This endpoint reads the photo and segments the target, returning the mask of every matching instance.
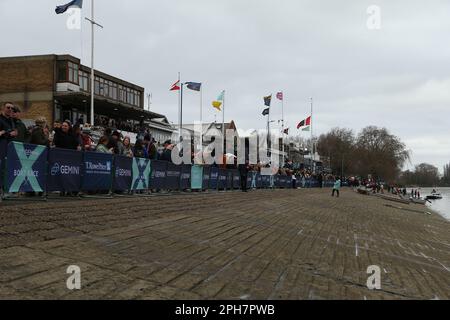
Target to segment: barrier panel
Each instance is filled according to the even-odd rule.
[[[257,173],[256,178],[256,186],[258,189],[262,188],[262,177],[260,173]]]
[[[133,177],[131,190],[136,191],[142,190],[146,190],[150,189],[151,162],[149,159],[137,158],[133,158],[133,164],[132,171]]]
[[[279,178],[279,188],[283,189],[286,188],[286,180],[287,176],[283,175],[280,175]]]
[[[191,169],[191,190],[202,190],[203,184],[203,167],[198,165],[193,165]]]
[[[126,191],[131,189],[133,178],[132,168],[133,164],[133,158],[122,156],[114,156],[114,176],[113,189],[116,191]]]
[[[274,184],[273,186],[277,188],[281,187],[280,186],[280,175],[275,175],[273,179],[274,179]]]
[[[232,190],[233,188],[233,170],[231,169],[227,169],[227,190]]]
[[[221,190],[226,190],[227,188],[227,180],[228,176],[227,171],[226,169],[219,169],[218,184],[218,189]]]
[[[166,187],[166,177],[168,162],[154,160],[156,161],[151,161],[150,187],[152,189],[165,189]]]
[[[187,190],[191,188],[191,179],[192,165],[183,164],[182,167],[181,171],[180,184],[180,189],[183,190]]]
[[[48,152],[47,147],[13,142],[8,145],[7,151],[6,168],[6,189],[8,193],[25,192],[45,192],[47,176],[46,174]]]
[[[180,188],[181,167],[176,165],[172,163],[168,163],[167,165],[166,180],[166,188],[170,190],[179,190]]]
[[[292,176],[287,176],[286,179],[286,188],[288,189],[292,189],[293,187],[293,181]]]
[[[76,192],[80,191],[81,185],[81,177],[83,158],[83,153],[78,151],[63,149],[50,149],[48,152],[48,165],[47,188],[47,192]]]
[[[233,189],[240,189],[241,187],[241,178],[239,170],[233,170]]]
[[[82,173],[82,180],[81,191],[107,191],[111,189],[112,185],[112,168],[113,158],[112,154],[99,153],[93,152],[85,152],[83,160],[84,163]]]
[[[270,188],[270,182],[271,176],[267,175],[263,175],[261,176],[262,180],[262,188],[266,189]]]
[[[216,190],[218,189],[219,173],[219,168],[217,167],[211,167],[210,172],[209,185],[209,189],[212,190]]]
[[[203,166],[203,171],[202,184],[202,188],[203,190],[207,190],[209,187],[210,180],[211,168],[210,166]]]

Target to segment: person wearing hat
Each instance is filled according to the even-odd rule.
[[[171,140],[168,140],[164,142],[164,149],[162,153],[161,158],[160,160],[170,162],[172,162],[172,152],[173,146],[171,142]]]
[[[118,130],[114,131],[111,137],[114,141],[115,142],[114,153],[118,155],[125,155],[124,148],[123,144],[121,140],[122,135],[117,131]]]
[[[47,122],[45,117],[38,117],[35,121],[35,125],[33,129],[32,130],[30,138],[30,143],[36,145],[49,146],[49,138],[48,134],[46,134],[45,130]]]
[[[30,134],[27,128],[20,118],[21,116],[21,110],[19,106],[15,105],[14,104],[14,108],[12,110],[11,117],[13,120],[15,124],[15,126],[17,130],[17,136],[12,140],[14,141],[23,143],[28,142],[28,141]]]

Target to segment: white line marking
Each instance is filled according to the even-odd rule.
[[[359,255],[357,240],[357,236],[358,235],[354,234],[355,246],[355,252],[357,258]]]
[[[303,229],[299,231],[297,235],[301,235],[303,233]]]

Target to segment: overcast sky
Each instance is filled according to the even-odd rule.
[[[440,167],[450,161],[450,4],[447,0],[413,1],[347,0],[343,1],[293,0],[268,1],[264,0],[178,0],[164,1],[142,0],[96,0],[96,18],[106,29],[96,31],[96,69],[142,86],[153,95],[151,110],[167,115],[171,122],[178,123],[177,95],[167,90],[177,79],[178,72],[182,72],[182,80],[204,83],[204,120],[221,121],[221,115],[211,107],[211,102],[222,90],[226,90],[226,120],[235,120],[238,128],[265,128],[265,118],[260,114],[264,108],[262,97],[283,90],[285,94],[285,117],[292,134],[303,134],[296,130],[296,124],[309,115],[309,97],[315,97],[315,134],[323,133],[336,126],[352,128],[355,132],[368,125],[384,126],[404,141],[412,152],[412,164],[428,162]],[[70,0],[0,0],[0,56],[65,53],[80,57],[83,64],[90,65],[90,25],[83,21],[82,31],[66,29],[67,15],[55,15],[54,7]],[[199,119],[199,93],[190,91],[185,94],[185,123]],[[372,30],[367,27],[369,5],[377,5],[381,10],[381,30]],[[272,119],[281,119],[281,104],[273,100]],[[90,16],[91,0],[84,0],[83,15]]]

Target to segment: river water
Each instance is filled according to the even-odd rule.
[[[450,221],[450,188],[437,188],[437,191],[442,194],[443,198],[444,199],[438,200],[430,200],[432,204],[428,203],[427,206],[428,206],[435,211],[439,213],[443,216],[448,220]],[[421,196],[424,197],[431,194],[431,193],[433,189],[431,188],[425,188],[421,189]]]

